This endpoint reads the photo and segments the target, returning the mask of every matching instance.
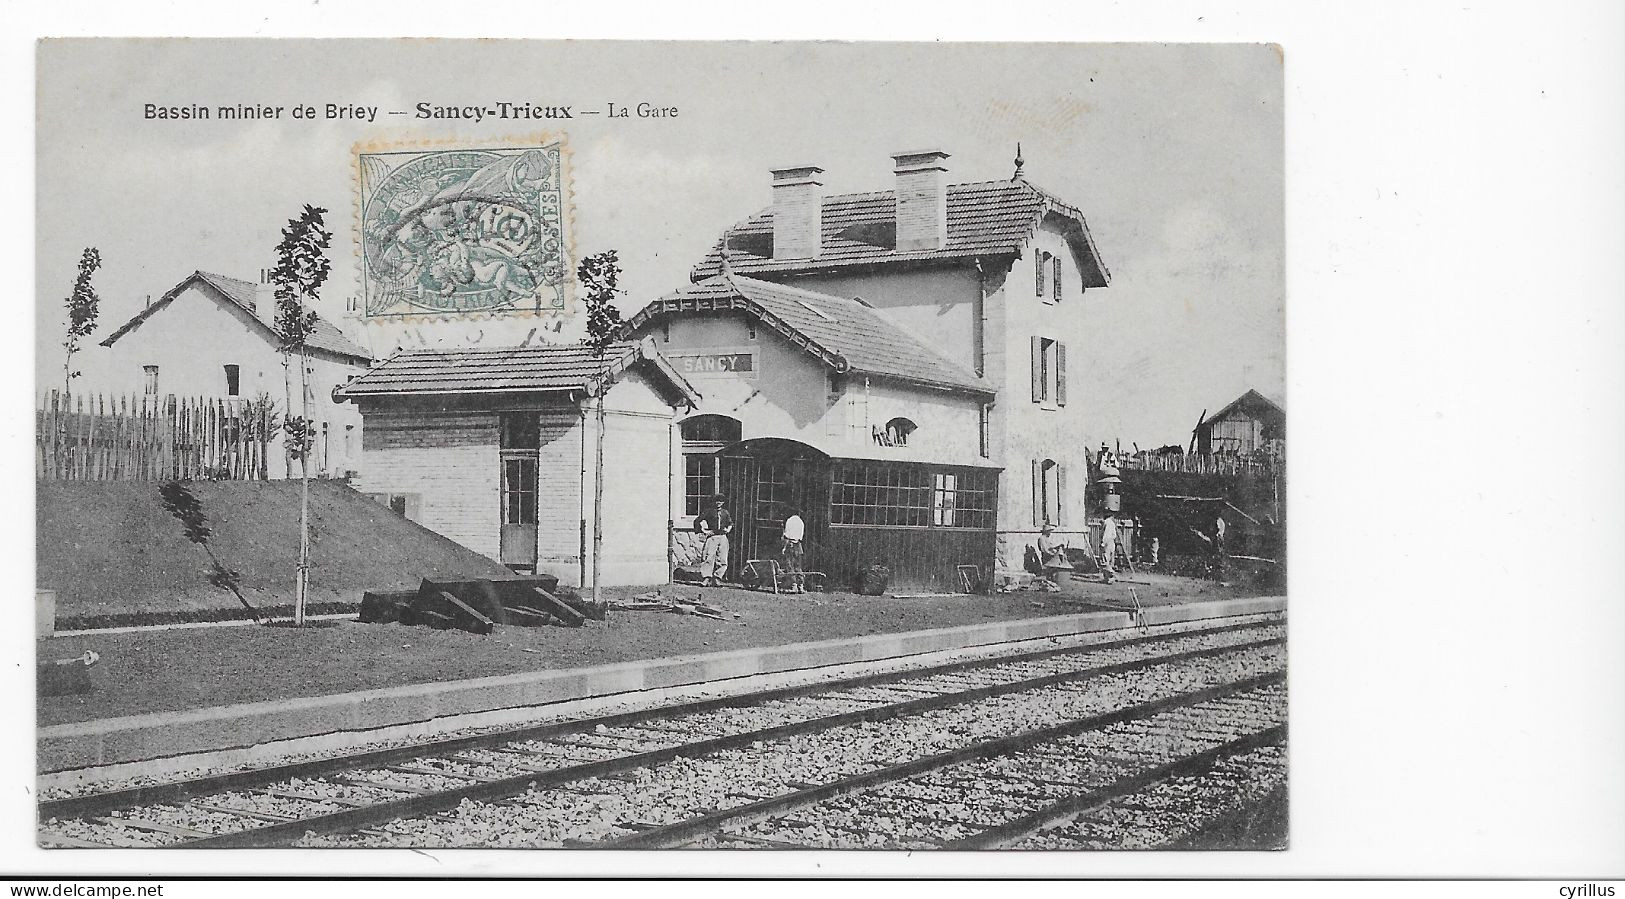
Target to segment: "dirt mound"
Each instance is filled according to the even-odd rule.
[[[182,524],[161,507],[158,482],[37,482],[37,586],[58,591],[58,625],[112,623],[133,615],[181,620],[232,617],[242,607],[229,592],[208,583],[208,555],[184,536]],[[338,482],[311,483],[312,565],[309,601],[314,607],[355,606],[365,590],[413,589],[423,577],[469,579],[510,573],[502,566],[404,518]],[[291,606],[297,553],[300,485],[296,480],[265,482],[198,482],[190,484],[211,529],[210,547],[225,566],[240,572],[243,592],[259,609]]]

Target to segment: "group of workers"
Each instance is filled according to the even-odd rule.
[[[712,498],[712,508],[698,516],[695,527],[704,537],[701,574],[705,586],[719,586],[728,569],[729,538],[734,526],[733,518],[726,508],[726,498],[719,493]],[[789,582],[788,593],[804,593],[805,523],[798,508],[787,505],[778,560]],[[1047,518],[1040,529],[1037,552],[1045,577],[1056,582],[1060,572],[1073,569],[1066,556],[1067,545],[1056,540],[1054,525]],[[1119,540],[1119,523],[1115,513],[1107,511],[1102,520],[1098,559],[1104,581],[1110,583],[1115,577]],[[1223,554],[1226,526],[1223,516],[1217,516],[1210,541],[1217,553]]]
[[[1058,580],[1059,572],[1073,569],[1064,552],[1068,547],[1055,538],[1053,524],[1046,518],[1040,530],[1037,549],[1040,563],[1046,577],[1052,581]],[[1108,512],[1102,520],[1102,530],[1098,557],[1104,581],[1109,583],[1114,579],[1118,540],[1118,522],[1114,513]]]
[[[1037,553],[1045,575],[1050,581],[1057,581],[1059,571],[1072,570],[1065,551],[1068,547],[1055,539],[1053,526],[1047,518],[1041,528],[1038,540]],[[1104,582],[1111,583],[1115,577],[1119,543],[1119,522],[1114,512],[1107,512],[1102,519],[1102,528],[1097,559]],[[1225,553],[1227,523],[1222,515],[1216,515],[1209,534],[1199,534],[1209,543],[1215,559],[1222,559]]]

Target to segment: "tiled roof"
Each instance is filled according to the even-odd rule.
[[[700,397],[669,363],[645,344],[627,342],[610,345],[601,361],[584,345],[537,345],[521,347],[469,349],[424,349],[400,351],[335,391],[335,397],[498,392],[553,392],[577,390],[589,392],[597,386],[604,372],[612,382],[619,374],[642,361],[652,364],[667,380],[674,392],[693,402]]]
[[[947,189],[948,239],[941,249],[896,252],[896,195],[894,191],[826,196],[823,201],[820,256],[815,259],[773,260],[773,212],[771,207],[732,227],[725,235],[731,270],[744,274],[767,274],[891,263],[914,263],[1019,253],[1046,214],[1055,214],[1068,221],[1068,238],[1080,260],[1085,287],[1103,287],[1110,277],[1096,253],[1081,212],[1022,179],[949,185]],[[719,273],[723,246],[720,241],[692,271],[692,280],[699,281]]]
[[[736,308],[766,323],[834,369],[990,394],[995,393],[991,383],[948,359],[890,319],[861,301],[805,290],[735,274],[725,274],[691,285],[654,301],[630,319],[626,327],[635,332],[656,317],[669,314],[702,313]]]
[[[265,320],[258,312],[256,301],[257,286],[252,282],[203,271],[197,271],[127,322],[101,342],[103,346],[111,346],[115,341],[163,308],[167,307],[179,293],[195,282],[200,282],[213,289],[215,293],[247,312],[275,338],[273,322]],[[364,363],[371,361],[371,353],[347,339],[339,328],[318,315],[314,329],[307,339],[309,348],[359,360]]]

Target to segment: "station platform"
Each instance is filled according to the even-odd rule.
[[[490,635],[333,619],[313,628],[230,626],[83,632],[38,640],[39,659],[71,658],[91,649],[100,656],[91,694],[38,698],[38,770],[43,773],[245,748],[330,734],[366,732],[487,713],[748,676],[1125,627],[1136,598],[1148,624],[1285,610],[1285,598],[1249,596],[1249,590],[1202,581],[1142,574],[1113,584],[1064,579],[1060,591],[916,597],[870,597],[844,593],[777,595],[734,588],[670,586],[605,590],[615,600],[659,588],[667,597],[695,598],[725,611],[724,620],[656,612],[621,611],[581,628],[503,626]]]

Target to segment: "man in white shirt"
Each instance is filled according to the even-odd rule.
[[[1115,566],[1118,538],[1118,523],[1114,514],[1108,511],[1102,521],[1101,545],[1102,569],[1103,580],[1109,584],[1114,578],[1115,574]]]
[[[803,567],[805,523],[796,507],[787,507],[787,515],[783,528],[783,539],[781,551],[781,559],[790,581],[789,592],[798,594],[805,593]]]

